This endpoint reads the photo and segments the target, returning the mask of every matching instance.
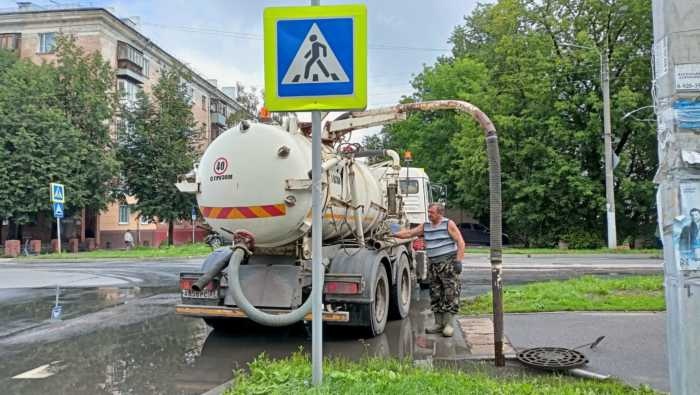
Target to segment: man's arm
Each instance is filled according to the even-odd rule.
[[[465,249],[465,243],[462,237],[461,233],[454,222],[451,219],[448,224],[448,232],[453,239],[457,245],[457,260],[462,261],[464,257]]]
[[[393,234],[393,236],[399,238],[406,239],[423,235],[423,224],[421,224],[411,229],[406,229]]]

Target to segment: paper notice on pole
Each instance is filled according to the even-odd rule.
[[[675,66],[675,84],[676,90],[693,91],[700,91],[700,64],[695,63],[693,64],[679,64]]]
[[[674,247],[676,250],[676,259],[679,270],[696,270],[700,269],[700,183],[696,182],[685,182],[680,184],[680,208],[681,214],[674,219],[673,234]]]
[[[668,72],[668,53],[667,38],[665,37],[653,44],[654,56],[654,67],[655,79],[659,79]]]

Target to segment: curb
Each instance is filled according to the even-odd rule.
[[[229,388],[233,381],[233,379],[230,380],[215,387],[209,390],[202,394],[200,395],[218,395],[222,394],[225,390]]]

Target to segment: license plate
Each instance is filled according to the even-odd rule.
[[[182,289],[181,294],[183,298],[207,299],[218,299],[218,294],[217,290],[211,290],[207,289],[200,291],[194,291],[190,289]]]

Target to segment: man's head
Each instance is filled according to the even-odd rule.
[[[444,214],[444,208],[442,204],[438,203],[431,203],[428,207],[428,217],[430,221],[434,223],[439,222]]]
[[[700,209],[694,208],[690,210],[690,215],[692,219],[693,222],[700,222]]]

